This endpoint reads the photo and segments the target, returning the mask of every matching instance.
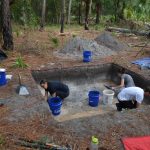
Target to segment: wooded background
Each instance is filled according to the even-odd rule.
[[[140,21],[145,22],[150,22],[150,0],[0,0],[0,32],[2,33],[4,42],[3,47],[5,49],[13,49],[13,42],[12,29],[11,25],[13,24],[17,25],[21,25],[25,27],[40,27],[41,32],[43,30],[45,25],[60,24],[60,32],[63,33],[65,24],[78,24],[83,25],[85,30],[89,30],[89,25],[105,25],[115,24],[120,21],[124,20],[128,22]]]

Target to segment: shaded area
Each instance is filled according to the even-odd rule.
[[[114,84],[118,84],[120,83],[120,79],[117,74],[118,70],[122,68],[123,67],[116,64],[110,63],[105,63],[107,64],[93,65],[83,66],[79,66],[72,68],[73,67],[67,68],[56,68],[45,70],[32,70],[32,74],[36,82],[38,82],[43,79],[50,80],[68,81],[76,82],[76,84],[88,83],[93,83],[93,81],[96,81],[96,83],[98,79],[103,80],[114,82]],[[126,73],[132,76],[136,86],[146,89],[150,84],[150,80],[145,78],[139,74],[136,73],[125,68],[126,69]]]
[[[7,56],[0,48],[0,61],[6,59],[7,57]]]

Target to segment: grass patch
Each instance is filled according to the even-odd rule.
[[[59,39],[56,37],[52,37],[49,33],[48,35],[49,39],[53,47],[55,48],[59,46]]]
[[[6,142],[4,136],[3,138],[1,134],[0,137],[0,146],[3,146]]]
[[[29,67],[28,64],[26,64],[21,56],[17,57],[17,58],[12,67],[17,68],[22,68],[23,69]]]
[[[53,37],[55,38],[51,38],[52,44],[53,42],[54,47],[58,47],[59,45],[59,41],[57,37]]]

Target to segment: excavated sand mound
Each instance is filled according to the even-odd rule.
[[[83,39],[79,37],[74,37],[76,38],[72,38],[70,41],[69,40],[66,44],[63,49],[60,50],[54,53],[58,56],[65,57],[78,58],[76,57],[81,58],[84,50],[88,50],[92,51],[92,56],[95,57],[104,57],[116,54],[115,52],[108,48],[104,46],[98,44],[95,40],[91,40]]]
[[[95,38],[95,41],[100,45],[106,46],[107,47],[114,51],[120,52],[119,51],[129,50],[130,49],[128,45],[124,43],[119,41],[114,37],[109,34],[111,33],[105,32],[99,35],[99,36]]]

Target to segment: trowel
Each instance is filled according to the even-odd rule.
[[[104,85],[107,89],[111,89],[112,91],[112,86],[104,84]]]
[[[20,95],[24,95],[22,96],[29,95],[29,91],[28,91],[26,86],[22,84],[21,80],[21,76],[22,75],[18,74],[19,80],[19,86],[17,88],[17,93]]]

